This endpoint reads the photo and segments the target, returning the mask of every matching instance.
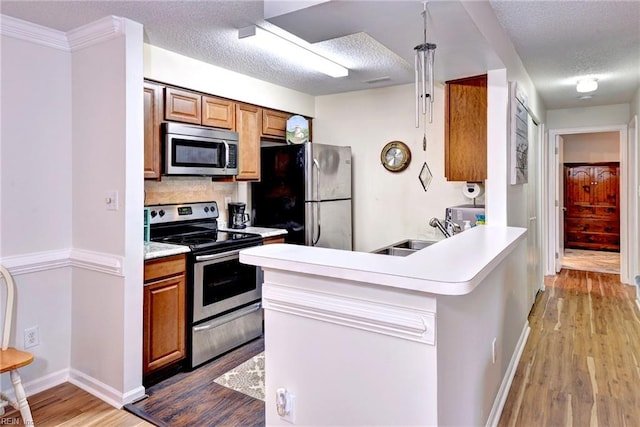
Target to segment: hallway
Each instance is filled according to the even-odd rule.
[[[618,275],[563,269],[558,275],[545,278],[546,291],[539,294],[529,317],[531,332],[519,363],[499,424],[501,426],[629,426],[640,425],[640,360],[633,353],[640,354],[640,315],[635,299],[635,287],[621,284]]]

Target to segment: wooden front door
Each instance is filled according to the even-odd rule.
[[[565,217],[565,247],[586,249],[619,251],[620,247],[619,183],[619,163],[598,163],[596,164],[565,164],[565,206],[567,210]]]

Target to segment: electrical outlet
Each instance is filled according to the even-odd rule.
[[[227,209],[229,204],[230,202],[231,204],[231,197],[228,197],[228,196],[224,198],[225,209]]]
[[[36,346],[40,344],[39,333],[39,326],[34,326],[24,330],[24,348],[27,349]]]

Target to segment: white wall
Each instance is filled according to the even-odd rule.
[[[269,83],[218,67],[160,48],[144,43],[144,77],[150,79],[183,87],[231,99],[308,116],[315,117],[313,96]]]
[[[618,104],[614,105],[550,110],[546,113],[547,128],[551,130],[554,129],[564,129],[586,127],[595,127],[617,125],[627,125],[630,117],[630,108],[629,104]]]
[[[616,162],[620,161],[620,137],[618,132],[601,132],[599,133],[569,134],[563,135],[564,145],[563,158],[565,163],[590,162]]]
[[[438,231],[428,225],[430,217],[444,218],[446,207],[470,202],[462,194],[462,183],[446,181],[444,177],[444,95],[441,85],[435,88],[434,114],[433,123],[427,125],[427,153],[422,150],[423,131],[422,120],[420,129],[415,129],[414,85],[399,86],[317,97],[313,134],[314,142],[337,145],[348,145],[352,146],[353,170],[353,225],[354,249],[358,251],[370,251],[403,239],[412,238],[442,238]],[[413,157],[408,168],[400,173],[389,172],[381,165],[380,153],[385,144],[393,140],[398,140],[408,144]],[[423,189],[418,177],[425,160],[433,173],[433,179],[427,193]]]
[[[115,404],[121,404],[129,394],[143,395],[141,350],[142,344],[143,223],[140,213],[143,205],[143,167],[142,40],[142,25],[120,18],[108,18],[101,23],[121,28],[113,36],[74,51],[72,64],[73,80],[72,96],[73,104],[73,250],[122,263],[122,271],[102,272],[93,269],[75,268],[73,275],[72,341],[71,367],[75,380],[88,387],[94,387],[103,397]],[[104,199],[110,191],[118,191],[119,205],[118,210],[108,210]]]
[[[143,241],[142,234],[143,176],[142,27],[131,21],[108,18],[65,34],[2,15],[2,159],[0,201],[2,262],[13,272],[18,285],[14,337],[15,346],[23,349],[22,332],[25,327],[40,326],[40,345],[29,349],[35,356],[35,362],[21,370],[28,395],[68,380],[90,391],[116,406],[143,395],[141,358]],[[107,191],[118,190],[120,208],[116,211],[107,211],[104,200]],[[4,377],[0,388],[5,391],[9,386]]]
[[[70,350],[71,272],[69,268],[42,269],[32,266],[35,261],[45,262],[67,256],[71,240],[71,75],[70,53],[8,36],[11,25],[2,19],[1,79],[0,200],[0,253],[3,265],[16,272],[19,265],[30,264],[31,267],[14,274],[17,292],[11,345],[23,349],[23,329],[39,325],[40,345],[29,349],[35,356],[35,362],[21,370],[23,381],[32,386],[27,388],[28,392],[40,391],[41,384],[34,384],[34,380],[59,373],[69,367]],[[0,389],[4,392],[12,387],[7,374],[3,374]]]

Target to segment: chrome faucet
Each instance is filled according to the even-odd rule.
[[[451,234],[448,232],[440,221],[440,220],[435,217],[434,217],[430,219],[429,224],[431,226],[438,229],[445,237],[446,238],[451,237]]]
[[[448,219],[446,221],[445,219],[445,224],[447,227],[451,227],[450,230],[451,230],[450,235],[454,235],[462,231],[462,229],[460,225]]]

